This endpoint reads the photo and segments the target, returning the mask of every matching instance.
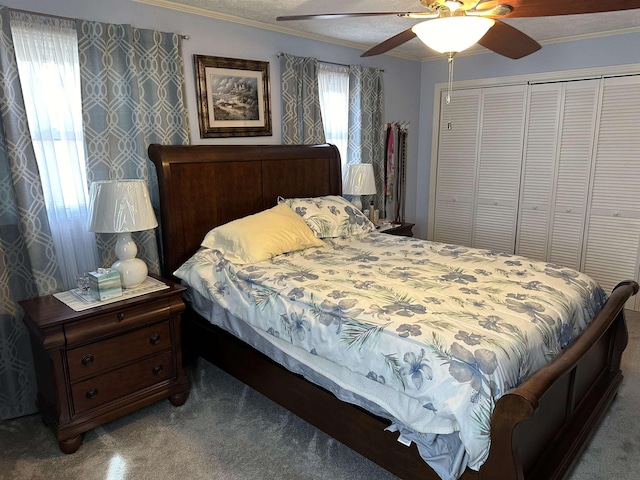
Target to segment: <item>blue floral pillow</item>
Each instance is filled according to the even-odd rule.
[[[278,199],[278,203],[285,203],[301,216],[317,238],[346,237],[363,234],[375,231],[375,226],[364,214],[343,197],[330,195],[321,197]]]

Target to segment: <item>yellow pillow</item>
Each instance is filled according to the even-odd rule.
[[[208,232],[201,245],[208,248],[219,250],[225,258],[233,263],[239,264],[256,263],[280,254],[304,249],[309,247],[325,245],[322,241],[317,238],[301,217],[297,214],[286,204],[280,204],[275,207],[228,223],[215,228]]]

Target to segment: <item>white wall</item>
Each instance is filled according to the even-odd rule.
[[[276,53],[283,52],[301,56],[311,56],[323,61],[347,64],[357,64],[384,69],[385,101],[385,122],[397,121],[410,122],[407,203],[407,219],[415,219],[416,178],[418,163],[419,104],[421,63],[388,56],[360,58],[361,50],[316,41],[164,8],[151,6],[129,0],[3,0],[1,4],[13,8],[60,16],[112,23],[125,23],[141,28],[146,28],[189,35],[190,39],[183,42],[187,103],[192,143],[205,144],[281,144],[281,113],[280,64]],[[273,135],[269,137],[246,137],[226,139],[201,139],[199,134],[193,63],[193,54],[199,54],[270,62],[270,77]]]
[[[624,35],[610,36],[546,45],[536,53],[518,60],[511,60],[491,52],[483,54],[457,56],[454,61],[454,80],[458,82],[472,80],[559,71],[640,63],[640,33],[629,33]],[[447,60],[423,62],[422,67],[421,100],[419,144],[416,193],[416,220],[417,226],[413,232],[422,238],[426,238],[427,230],[432,142],[434,95],[435,85],[447,81]]]

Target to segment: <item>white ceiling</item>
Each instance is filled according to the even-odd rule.
[[[136,0],[142,2],[269,29],[349,46],[365,50],[410,27],[419,21],[400,18],[393,16],[277,22],[275,17],[283,15],[328,13],[407,11],[422,11],[419,0],[216,0]],[[568,16],[507,19],[503,21],[519,29],[543,45],[572,39],[629,32],[640,32],[640,1],[639,8],[625,11]],[[388,53],[414,60],[428,60],[441,57],[424,46],[418,39],[414,39]],[[482,47],[476,46],[471,51],[485,51]]]

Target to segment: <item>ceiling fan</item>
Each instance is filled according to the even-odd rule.
[[[374,12],[291,15],[277,17],[278,21],[325,19],[353,17],[394,16],[411,19],[423,19],[424,21],[376,45],[361,55],[363,57],[382,54],[407,42],[417,36],[425,43],[435,49],[450,56],[476,43],[505,57],[517,59],[533,53],[541,48],[540,44],[521,31],[498,19],[503,18],[538,17],[607,12],[640,8],[640,0],[505,0],[505,4],[498,0],[419,0],[424,10],[412,12]],[[449,42],[457,43],[472,27],[474,23],[484,24],[473,38],[468,39],[466,45],[454,45],[450,43],[434,46],[430,44],[448,34]],[[461,24],[459,32],[452,32],[457,24]]]

